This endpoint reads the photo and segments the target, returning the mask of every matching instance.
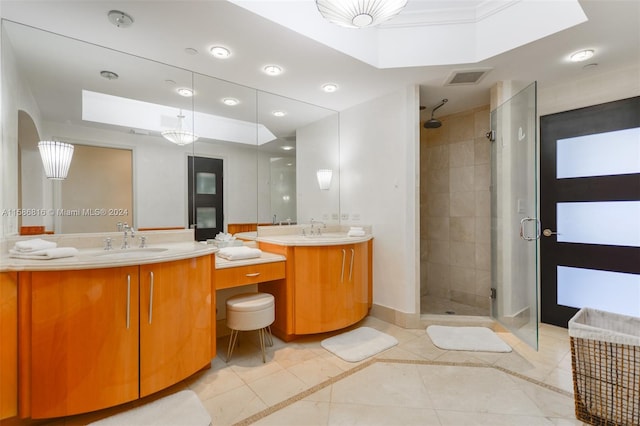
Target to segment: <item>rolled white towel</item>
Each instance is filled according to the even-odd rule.
[[[260,249],[244,246],[234,246],[230,247],[225,247],[220,249],[217,253],[218,256],[228,260],[239,260],[255,258],[260,257],[262,253]]]
[[[24,240],[15,242],[14,248],[16,251],[25,252],[31,252],[40,250],[56,248],[58,243],[48,241],[38,238]]]
[[[30,252],[26,252],[15,250],[9,250],[10,257],[15,258],[25,259],[40,260],[45,260],[69,257],[77,256],[78,250],[73,247],[55,247],[57,248],[52,248],[34,251]]]

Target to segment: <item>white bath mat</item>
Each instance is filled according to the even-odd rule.
[[[485,327],[461,327],[430,325],[426,330],[428,335],[436,346],[442,349],[448,350],[471,351],[500,352],[512,352],[511,347],[507,344],[490,329]]]
[[[104,426],[173,426],[177,425],[184,426],[207,426],[212,424],[211,417],[203,406],[195,393],[189,390],[184,390],[141,406],[92,423],[89,425]]]
[[[321,341],[321,346],[346,361],[351,362],[356,362],[361,361],[398,344],[398,340],[389,335],[369,327],[361,327],[353,330]]]

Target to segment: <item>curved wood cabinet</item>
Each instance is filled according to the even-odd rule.
[[[208,256],[185,260],[140,266],[140,397],[144,397],[176,383],[201,369],[211,361],[211,274],[211,263]]]
[[[17,388],[18,390],[17,371],[18,364],[17,357],[17,337],[18,323],[17,313],[18,309],[17,294],[17,272],[1,272],[0,277],[0,396],[0,420],[18,415],[17,414]]]
[[[31,417],[36,418],[55,417],[91,411],[138,399],[138,267],[124,267],[89,270],[45,272],[32,272],[31,277],[32,292],[31,317]]]
[[[148,265],[80,270],[35,272],[21,272],[21,293],[26,297],[21,315],[21,358],[24,365],[21,369],[21,417],[44,418],[64,416],[97,410],[137,399],[172,385],[208,365],[211,359],[211,275],[212,255]]]
[[[294,250],[295,273],[294,294],[294,334],[310,334],[336,330],[352,325],[366,316],[370,307],[369,268],[369,242],[355,244],[324,246],[296,246]]]

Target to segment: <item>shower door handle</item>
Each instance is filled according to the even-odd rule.
[[[540,221],[536,218],[526,217],[520,220],[520,236],[523,240],[528,241],[534,241],[540,239]],[[525,222],[534,222],[536,226],[536,236],[530,236],[526,235],[525,230]]]

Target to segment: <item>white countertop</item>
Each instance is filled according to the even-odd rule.
[[[255,241],[286,246],[324,246],[335,245],[352,244],[364,242],[371,240],[374,236],[371,234],[366,234],[363,236],[352,237],[348,236],[346,232],[328,232],[320,235],[309,235],[305,236],[298,234],[272,235],[266,236],[258,236]]]
[[[192,258],[212,254],[218,251],[217,247],[193,241],[187,242],[178,242],[154,244],[142,249],[138,248],[105,250],[99,249],[80,249],[77,256],[54,259],[40,260],[13,258],[6,253],[0,256],[0,271],[47,271],[104,268],[141,265]]]

